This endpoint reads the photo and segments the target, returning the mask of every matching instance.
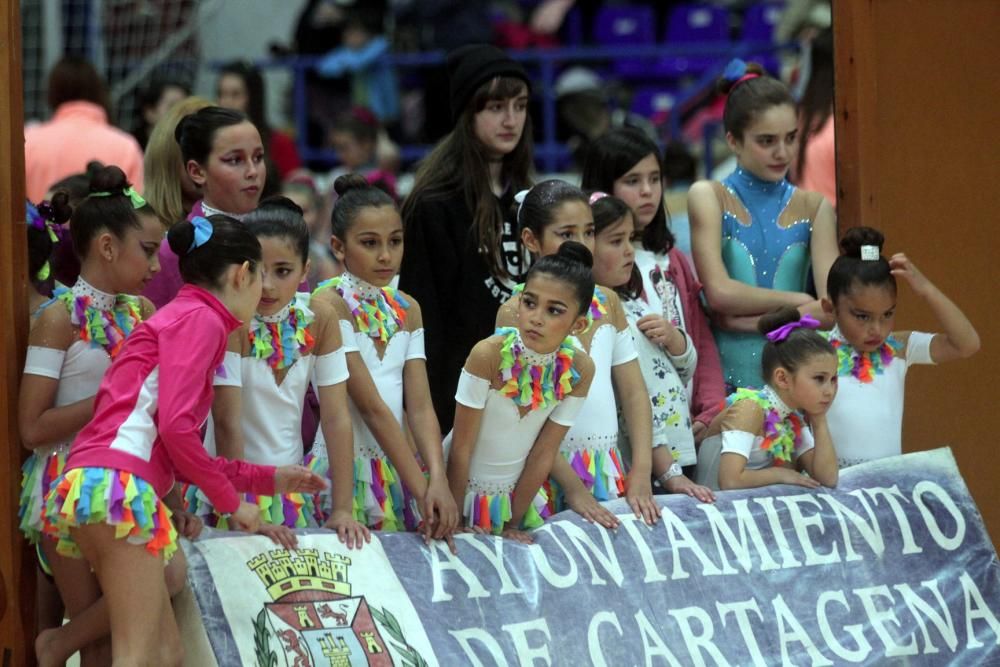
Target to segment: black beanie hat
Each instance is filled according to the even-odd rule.
[[[522,65],[512,59],[502,50],[494,46],[485,44],[470,44],[458,48],[448,54],[447,63],[449,75],[451,108],[453,120],[457,120],[477,88],[485,82],[499,76],[509,76],[523,80],[530,91],[530,83],[526,72]]]

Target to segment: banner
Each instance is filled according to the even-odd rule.
[[[607,504],[623,521],[617,532],[590,525],[568,512],[556,516],[535,532],[533,546],[485,536],[460,535],[457,557],[442,542],[427,546],[413,534],[378,534],[360,551],[344,549],[335,534],[302,530],[297,551],[285,551],[264,538],[218,533],[185,545],[191,582],[217,664],[298,667],[353,665],[512,665],[885,665],[1000,665],[1000,563],[949,449],[941,449],[866,464],[842,471],[839,488],[811,490],[787,486],[721,493],[713,506],[685,496],[659,496],[664,516],[653,528],[636,521],[623,500]]]

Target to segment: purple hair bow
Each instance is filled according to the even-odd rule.
[[[818,329],[821,323],[810,315],[806,314],[801,317],[798,321],[790,322],[766,334],[768,340],[775,343],[786,340],[793,331],[798,328]]]

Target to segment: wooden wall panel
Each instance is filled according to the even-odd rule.
[[[1000,329],[994,322],[1000,303],[996,290],[1000,279],[1000,186],[1000,134],[997,107],[999,88],[996,66],[1000,59],[1000,4],[992,0],[840,0],[834,3],[836,74],[836,119],[841,230],[857,223],[879,228],[887,235],[887,253],[905,251],[920,269],[961,306],[982,336],[982,349],[976,357],[937,368],[915,367],[908,377],[903,440],[906,452],[952,445],[962,472],[980,508],[995,544],[1000,540],[1000,459],[996,445],[997,431],[993,418],[1000,410]],[[902,286],[896,327],[935,331],[940,328],[923,302]]]
[[[18,386],[27,340],[27,269],[24,195],[24,160],[20,3],[6,1],[0,9],[0,79],[6,83],[0,98],[0,243],[0,337],[0,442],[0,587],[0,664],[13,666],[30,664],[34,609],[34,560],[17,527],[16,511],[20,484],[20,465],[25,455],[17,437],[16,406]]]

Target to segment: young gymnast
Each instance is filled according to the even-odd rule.
[[[371,528],[382,530],[416,530],[422,514],[425,537],[444,538],[454,532],[460,518],[446,478],[441,445],[441,432],[429,395],[423,341],[423,327],[420,306],[412,297],[389,286],[403,258],[403,225],[392,198],[357,174],[340,176],[334,184],[338,197],[332,216],[332,249],[346,272],[317,286],[313,299],[329,303],[339,315],[350,373],[348,388],[354,431],[354,452],[330,458],[332,472],[353,470],[353,517]],[[404,406],[406,422],[430,476],[426,480],[404,434]],[[320,456],[323,452],[322,439],[315,445]],[[414,499],[419,501],[419,514],[415,512]]]
[[[830,430],[837,448],[840,467],[903,453],[901,440],[905,377],[912,364],[935,364],[969,357],[979,350],[980,342],[976,330],[960,309],[916,268],[905,254],[897,253],[887,259],[880,254],[885,239],[878,230],[862,227],[849,229],[840,243],[843,253],[831,267],[827,284],[829,298],[824,301],[824,308],[834,316],[836,324],[828,336],[838,355],[839,391],[828,416]],[[943,329],[943,333],[933,334],[914,331],[893,331],[896,313],[897,281],[901,277],[925,301]]]
[[[621,299],[651,404],[653,433],[652,474],[658,485],[667,492],[688,494],[707,503],[715,499],[710,488],[693,483],[685,474],[681,466],[695,464],[696,457],[686,385],[693,375],[698,359],[694,344],[682,329],[676,326],[642,298],[642,278],[635,262],[635,253],[631,240],[635,232],[632,210],[619,198],[596,192],[591,198],[595,232],[594,277],[597,284],[614,289]],[[631,460],[627,424],[621,423],[619,429],[619,445],[627,465]],[[661,330],[644,326],[651,321],[659,321]]]
[[[559,445],[582,407],[593,378],[594,365],[588,355],[577,347],[572,337],[586,328],[595,288],[590,270],[591,253],[579,243],[567,242],[554,253],[541,259],[529,270],[522,293],[517,298],[512,326],[498,328],[496,334],[478,343],[469,355],[459,381],[454,431],[449,434],[448,481],[468,528],[498,534],[526,543],[532,540],[522,529],[538,527],[547,511],[542,486],[559,457]]]
[[[723,119],[727,143],[737,157],[738,168],[721,182],[701,180],[692,185],[688,197],[693,256],[715,324],[715,332],[725,380],[731,387],[762,387],[765,379],[760,376],[760,358],[763,341],[755,322],[761,314],[788,305],[831,325],[818,300],[826,296],[826,279],[837,252],[835,213],[820,194],[797,189],[786,179],[797,146],[798,130],[795,104],[786,85],[764,73],[760,65],[734,60],[727,68],[719,86],[727,95]]]
[[[209,412],[213,395],[212,380],[222,362],[229,334],[252,316],[261,294],[260,243],[236,220],[220,215],[178,223],[167,234],[187,284],[169,305],[136,328],[123,348],[117,340],[110,341],[118,356],[106,373],[93,404],[93,417],[74,439],[62,474],[52,485],[46,504],[46,533],[56,536],[60,553],[83,557],[96,574],[110,619],[112,654],[115,664],[179,663],[182,650],[164,578],[164,564],[177,549],[171,514],[162,499],[173,488],[175,475],[202,488],[219,511],[230,514],[230,525],[253,532],[259,524],[259,507],[239,500],[238,490],[264,494],[299,491],[310,494],[324,488],[323,479],[301,466],[270,467],[208,457],[198,433]],[[144,256],[147,263],[156,255],[155,243]],[[128,264],[117,260],[115,271]]]
[[[24,464],[19,509],[20,528],[38,550],[43,568],[50,568],[68,617],[72,620],[100,598],[100,589],[87,564],[58,555],[54,541],[43,538],[45,497],[63,469],[70,442],[93,415],[94,396],[104,374],[132,330],[154,311],[150,302],[135,296],[158,270],[157,255],[164,231],[152,210],[131,187],[117,166],[97,170],[89,182],[89,195],[75,211],[69,208],[65,193],[54,194],[50,210],[37,213],[58,220],[74,215],[70,229],[82,272],[72,287],[57,286],[51,299],[41,307],[32,326],[18,405],[21,440],[32,453]],[[106,647],[88,646],[81,656],[84,665],[101,664],[106,658]]]
[[[547,492],[552,511],[571,508],[588,520],[610,527],[617,526],[617,518],[598,503],[624,495],[636,515],[653,524],[657,519],[660,510],[652,498],[651,483],[652,417],[648,395],[621,302],[612,290],[596,285],[588,312],[588,327],[575,336],[595,364],[594,380],[585,409],[560,445],[561,455],[553,465],[551,490]],[[588,199],[580,189],[558,180],[550,180],[538,184],[524,194],[517,215],[523,243],[535,258],[551,255],[567,240],[582,241],[585,246],[593,247],[594,225]],[[632,448],[630,470],[626,473],[618,447],[618,403],[622,406]],[[502,306],[497,316],[497,326],[512,326],[516,321],[519,297],[514,297]]]
[[[223,214],[239,220],[257,207],[263,189],[266,172],[264,147],[258,130],[246,116],[238,111],[208,105],[182,118],[175,128],[174,137],[179,145],[187,177],[201,190],[202,198],[193,205],[187,217]],[[169,252],[173,248],[165,248],[160,257],[162,271],[144,293],[159,307],[166,305],[183,285],[176,254]]]
[[[251,320],[230,337],[224,363],[225,373],[216,375],[212,417],[204,442],[210,454],[257,464],[280,465],[302,464],[305,456],[301,430],[306,391],[312,381],[319,401],[320,426],[330,447],[338,453],[352,450],[352,430],[346,395],[347,366],[336,312],[327,304],[312,299],[308,293],[296,291],[309,267],[308,254],[309,234],[300,209],[285,197],[268,198],[242,222],[257,238],[262,248],[262,295]],[[262,524],[259,531],[289,549],[297,543],[292,529],[318,525],[314,496],[296,492],[275,495],[247,494],[244,499],[259,506]],[[370,539],[365,528],[345,515],[336,515],[326,523],[350,549]],[[187,488],[185,498],[210,525],[227,528],[227,520],[214,512],[203,492]],[[341,509],[350,510],[348,502]]]
[[[693,442],[685,433],[681,439],[672,441],[680,455],[679,463],[685,467],[695,464],[694,445],[704,437],[705,429],[721,408],[725,393],[718,350],[701,303],[702,287],[692,271],[687,257],[676,247],[663,196],[662,156],[659,147],[642,132],[632,128],[617,128],[609,131],[595,140],[589,148],[582,176],[582,187],[587,190],[602,191],[620,198],[632,211],[632,222],[635,229],[635,262],[642,281],[638,297],[630,302],[633,308],[645,303],[647,312],[636,325],[647,338],[673,342],[675,355],[683,351],[677,332],[682,331],[698,358],[689,382],[685,379],[690,395],[690,417]]]
[[[714,469],[716,462],[707,459],[718,455],[718,468],[717,485],[722,489],[754,488],[775,484],[790,484],[813,488],[821,486],[834,487],[838,480],[837,456],[828,424],[827,414],[837,392],[837,357],[829,342],[817,331],[818,321],[792,307],[786,307],[760,317],[759,330],[767,338],[761,355],[762,375],[767,381],[762,389],[739,388],[727,399],[728,405],[713,421],[699,453],[699,468]]]

